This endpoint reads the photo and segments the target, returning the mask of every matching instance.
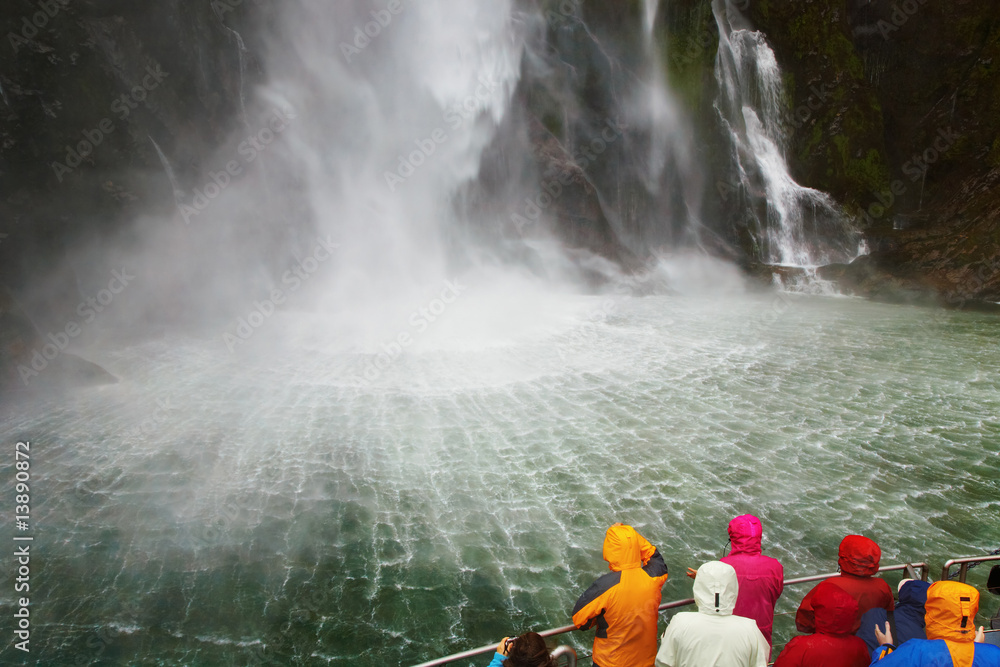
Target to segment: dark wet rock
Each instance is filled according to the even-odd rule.
[[[22,393],[117,383],[118,379],[100,366],[58,347],[56,343],[69,345],[69,336],[59,339],[55,342],[43,338],[34,324],[7,289],[0,286],[0,385],[5,393]]]
[[[872,257],[824,271],[852,293],[893,301],[928,300],[963,306],[1000,300],[997,218],[1000,153],[1000,23],[991,4],[960,0],[950,3],[741,0],[736,2],[773,47],[787,85],[790,171],[804,185],[828,192],[854,217],[872,249]],[[140,213],[174,216],[176,195],[157,148],[162,150],[187,196],[217,166],[211,160],[241,126],[247,92],[266,77],[259,56],[281,4],[266,0],[224,3],[169,0],[154,3],[74,1],[66,4],[35,33],[11,42],[38,9],[37,0],[11,0],[0,5],[0,29],[8,55],[0,74],[0,281],[21,292],[56,273],[54,292],[74,294],[74,274],[53,269],[82,238],[104,239],[122,234]],[[651,183],[640,155],[650,136],[650,128],[624,124],[619,112],[629,93],[648,79],[642,52],[642,2],[588,3],[526,0],[521,6],[533,17],[540,7],[544,24],[531,27],[520,84],[497,142],[484,154],[480,178],[466,201],[489,220],[474,232],[522,254],[524,230],[511,217],[532,212],[510,204],[540,197],[553,177],[568,176],[544,215],[591,281],[599,281],[603,271],[585,264],[595,256],[635,271],[657,247],[691,244],[745,267],[751,275],[773,276],[760,267],[759,231],[748,224],[734,186],[735,170],[714,106],[717,90],[713,71],[718,38],[709,0],[676,0],[662,5],[655,31],[670,84],[692,120],[697,163],[704,171],[704,199],[690,211],[677,175]],[[55,166],[107,119],[113,129],[67,174]],[[594,140],[610,122],[619,124],[622,134],[585,165],[575,148]],[[160,69],[167,74],[126,114],[118,100]],[[26,344],[17,326],[4,325],[4,349]],[[758,209],[765,206],[759,191],[746,193]],[[518,159],[502,148],[519,140]],[[917,7],[912,14],[898,15],[902,5]]]
[[[859,259],[846,269],[826,269],[849,292],[884,301],[934,303],[957,308],[1000,300],[1000,237],[997,232],[1000,150],[1000,23],[991,7],[967,0],[950,3],[875,3],[864,0],[815,0],[806,4],[761,0],[750,2],[748,14],[772,44],[788,85],[793,174],[804,184],[830,193],[852,214],[867,237],[872,257]]]
[[[933,206],[934,215],[896,230],[890,230],[876,237],[871,254],[845,266],[824,267],[824,273],[849,292],[881,300],[930,302],[950,308],[992,309],[992,305],[1000,300],[1000,208],[994,203],[1000,199],[1000,167],[981,176],[971,178],[945,201]]]
[[[227,137],[241,108],[241,96],[260,72],[250,48],[242,48],[234,30],[244,28],[261,3],[236,3],[237,9],[219,13],[220,3],[190,3],[178,0],[150,3],[72,1],[51,3],[56,15],[37,19],[41,29],[26,28],[25,19],[39,14],[36,0],[11,0],[0,5],[0,32],[5,52],[0,77],[0,225],[0,283],[22,289],[82,238],[106,238],[119,233],[141,213],[172,215],[175,202],[173,188],[156,146],[168,157],[183,190],[203,182],[210,157]]]

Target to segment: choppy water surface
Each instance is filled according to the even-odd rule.
[[[364,358],[302,343],[261,358],[250,351],[230,355],[220,339],[171,338],[92,356],[124,379],[121,383],[18,409],[3,422],[4,441],[32,440],[35,535],[32,581],[32,664],[236,665],[259,664],[408,665],[533,628],[564,625],[577,594],[606,568],[599,555],[603,531],[613,521],[631,522],[664,552],[672,573],[663,598],[687,597],[691,589],[683,569],[719,555],[729,517],[751,511],[764,518],[766,552],[781,559],[789,576],[835,570],[836,546],[844,533],[864,533],[883,545],[883,563],[976,554],[1000,546],[1000,390],[1000,320],[990,316],[878,305],[858,301],[768,295],[728,300],[673,297],[619,298],[610,310],[599,298],[575,297],[566,311],[519,337],[498,336],[487,345],[459,345],[459,340],[414,346],[370,383],[357,371]],[[12,498],[12,455],[2,460],[4,497]],[[803,591],[788,590],[783,608],[792,608]],[[23,659],[5,642],[1,661]],[[5,610],[13,603],[12,584],[0,593]],[[589,655],[589,634],[573,640]],[[789,636],[785,618],[777,640]]]

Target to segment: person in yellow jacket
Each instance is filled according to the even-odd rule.
[[[658,549],[630,526],[616,523],[607,530],[603,547],[603,559],[609,563],[610,572],[597,579],[578,600],[573,610],[573,622],[579,630],[584,630],[597,626],[592,659],[594,667],[653,667],[657,648],[657,622],[662,587],[668,576],[668,569]]]

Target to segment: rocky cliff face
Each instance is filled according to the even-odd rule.
[[[80,322],[76,307],[84,297],[81,287],[90,266],[69,260],[84,246],[129,245],[129,233],[139,219],[170,219],[179,194],[204,181],[208,159],[227,139],[261,71],[254,57],[254,25],[267,18],[268,5],[235,0],[195,3],[175,0],[153,3],[75,0],[11,0],[0,6],[0,207],[0,374],[17,389],[113,381],[104,371],[58,347],[45,335],[51,332],[61,343],[74,337],[64,327]]]
[[[835,267],[826,272],[850,291],[880,299],[929,301],[957,306],[1000,299],[1000,232],[997,227],[997,168],[1000,162],[1000,22],[990,6],[968,0],[943,4],[923,1],[816,0],[807,3],[749,0],[747,14],[772,44],[787,76],[795,174],[806,184],[829,192],[853,214],[869,240],[871,255],[842,270]]]
[[[825,270],[848,290],[882,299],[921,298],[956,304],[1000,299],[1000,257],[996,207],[1000,161],[1000,22],[982,2],[958,0],[946,6],[920,0],[814,0],[805,4],[770,0],[736,0],[732,2],[771,43],[786,78],[790,168],[799,183],[830,193],[864,230],[872,253],[851,266]],[[176,203],[208,178],[212,157],[246,124],[247,101],[264,74],[259,56],[281,4],[267,0],[138,3],[78,0],[12,0],[0,8],[4,55],[0,83],[0,280],[17,292],[45,278],[80,238],[122,236],[138,215],[176,216]],[[643,2],[524,1],[524,15],[535,17],[513,107],[497,143],[485,154],[480,179],[467,202],[494,212],[509,224],[496,233],[498,245],[531,234],[536,208],[564,243],[631,267],[653,247],[692,243],[751,267],[760,257],[755,232],[741,215],[730,156],[713,106],[717,95],[714,67],[718,38],[710,0],[672,0],[660,4],[654,36],[667,78],[691,125],[693,172],[672,161],[654,176],[642,151],[656,139],[654,128],[626,109],[651,78],[643,33]],[[532,150],[523,164],[502,149],[514,137]],[[53,278],[70,303],[75,303],[73,274]],[[529,185],[511,186],[528,173]]]
[[[18,288],[56,261],[83,236],[114,236],[139,214],[172,212],[174,190],[163,156],[169,155],[181,188],[198,181],[202,164],[226,138],[259,71],[250,50],[237,33],[255,18],[241,0],[195,3],[172,0],[154,3],[106,2],[78,0],[13,0],[0,7],[0,31],[3,35],[0,112],[0,214],[2,222],[0,281]]]

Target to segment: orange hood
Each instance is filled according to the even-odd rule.
[[[954,581],[940,581],[933,584],[928,588],[925,609],[926,639],[941,639],[957,642],[973,642],[975,634],[975,618],[979,605],[979,593],[974,587]]]
[[[954,667],[972,667],[975,654],[975,616],[978,611],[979,601],[979,593],[973,586],[953,581],[940,581],[933,584],[928,588],[925,609],[926,636],[928,640],[940,639],[945,640]]]
[[[609,564],[609,568],[614,572],[641,567],[655,553],[655,548],[632,527],[617,522],[607,530],[603,548],[603,557]]]

